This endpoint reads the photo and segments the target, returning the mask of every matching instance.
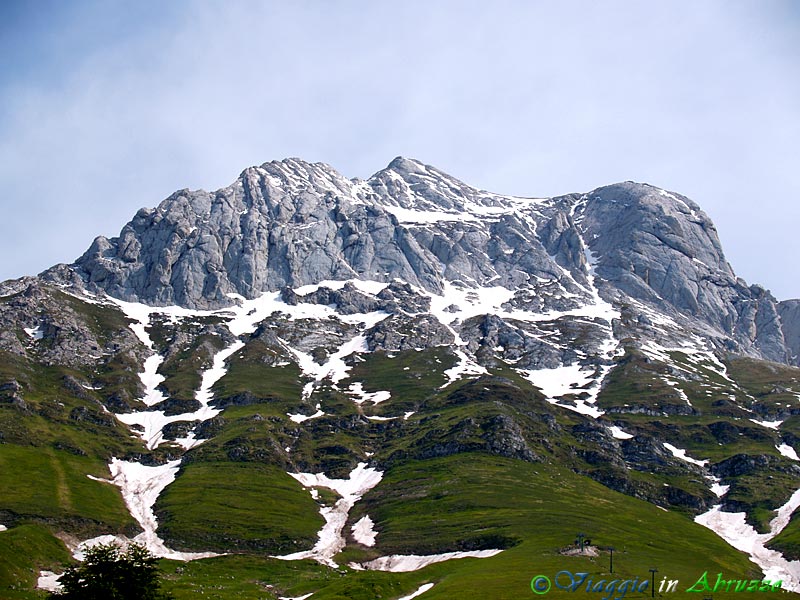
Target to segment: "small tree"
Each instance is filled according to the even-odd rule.
[[[123,550],[117,543],[95,545],[85,551],[85,559],[81,564],[68,567],[58,580],[63,590],[49,594],[52,600],[171,600],[173,596],[160,590],[160,571],[157,565],[158,560],[142,545],[133,543]]]

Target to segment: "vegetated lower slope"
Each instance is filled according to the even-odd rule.
[[[792,462],[775,448],[793,439],[756,423],[784,416],[797,384],[798,370],[751,360],[732,361],[722,376],[721,365],[674,353],[661,362],[630,348],[616,359],[597,402],[608,413],[597,419],[554,405],[510,364],[497,361],[487,374],[451,382],[446,374],[462,360],[447,347],[353,353],[345,358],[349,376],[336,384],[322,377],[307,398],[302,391],[311,382],[291,352],[314,338],[318,364],[336,352],[339,334],[354,335],[350,326],[334,318],[295,320],[275,313],[243,338],[245,344],[228,359],[228,372],[215,384],[213,404],[223,411],[195,430],[207,441],[187,451],[169,440],[150,450],[107,412],[138,405],[137,362],[127,370],[115,367],[123,358],[112,352],[88,366],[46,367],[47,354],[59,351],[59,340],[16,332],[25,353],[4,360],[2,471],[3,485],[0,549],[5,557],[2,583],[10,597],[30,598],[39,568],[56,570],[67,554],[54,534],[78,540],[101,533],[132,534],[138,530],[115,487],[88,477],[107,478],[111,458],[133,458],[154,464],[183,455],[181,470],[155,503],[161,537],[176,550],[226,552],[229,556],[170,566],[168,583],[181,598],[217,588],[221,598],[247,594],[302,594],[314,591],[316,597],[399,597],[430,581],[429,597],[516,597],[527,592],[532,575],[579,567],[602,576],[607,558],[566,557],[559,552],[574,542],[576,532],[586,532],[598,545],[615,547],[616,573],[643,578],[652,564],[681,581],[699,577],[698,564],[742,578],[753,575],[755,566],[690,518],[718,501],[705,477],[717,472],[737,503],[759,524],[799,486]],[[353,507],[344,530],[348,545],[337,558],[345,577],[312,561],[288,562],[267,557],[310,548],[323,522],[318,509],[336,503],[336,493],[323,491],[316,500],[286,472],[320,472],[344,478],[361,461],[384,470],[384,479]],[[199,376],[183,364],[206,368],[225,341],[219,322],[207,317],[153,319],[148,329],[158,353],[181,361],[164,360],[164,387],[175,395],[160,410],[183,415]],[[392,554],[428,554],[503,548],[495,557],[444,562],[410,574],[354,571],[345,565]],[[125,329],[130,323],[114,305],[89,303],[70,297],[74,320],[83,323],[102,317]],[[370,516],[378,533],[374,547],[361,545],[347,532],[362,516]],[[710,462],[708,469],[686,463],[665,449],[664,440]],[[179,437],[198,423],[171,422],[167,437]],[[354,398],[387,391],[388,400],[354,402]],[[633,437],[618,440],[609,427],[616,426]],[[22,543],[30,556],[23,562],[15,555]],[[296,423],[288,415],[311,415],[325,413]],[[138,348],[130,360],[140,360],[147,353]]]
[[[534,575],[545,574],[552,579],[561,570],[590,573],[595,581],[628,578],[648,579],[651,566],[688,588],[706,569],[711,573],[724,572],[742,578],[759,576],[754,565],[708,530],[699,527],[678,513],[666,512],[648,503],[615,492],[559,466],[530,463],[476,452],[404,463],[388,469],[384,480],[364,499],[363,512],[373,515],[379,532],[377,548],[365,549],[351,543],[342,558],[359,561],[394,551],[425,553],[434,550],[475,548],[487,543],[510,546],[492,558],[469,558],[435,564],[410,574],[327,569],[311,561],[290,563],[240,555],[216,558],[170,567],[169,581],[178,597],[189,598],[203,590],[207,595],[220,587],[245,597],[266,597],[269,589],[295,598],[314,591],[313,599],[351,598],[356,599],[397,598],[411,593],[425,583],[436,584],[425,595],[430,598],[509,599],[531,596],[530,583]],[[599,548],[614,547],[613,576],[609,572],[609,552],[603,549],[597,557],[567,555],[562,552],[573,548],[577,532],[585,532]],[[648,597],[650,592],[629,594],[632,598]]]

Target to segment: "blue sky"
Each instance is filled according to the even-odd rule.
[[[71,262],[87,248],[95,235],[115,236],[140,206],[154,206],[179,187],[214,189],[228,184],[247,166],[290,156],[329,163],[347,177],[367,177],[399,155],[419,158],[473,185],[497,192],[533,197],[584,191],[620,180],[644,181],[688,195],[700,204],[716,223],[729,261],[740,276],[771,289],[778,298],[800,297],[800,37],[800,3],[789,0],[727,1],[391,2],[369,1],[101,1],[1,1],[0,5],[0,209],[0,279],[36,273],[57,262]]]

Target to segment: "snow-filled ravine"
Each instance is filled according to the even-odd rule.
[[[312,497],[318,498],[316,488],[326,488],[334,491],[342,497],[331,507],[324,506],[319,510],[326,522],[318,534],[318,540],[313,549],[275,557],[284,560],[314,559],[323,564],[336,568],[338,566],[332,558],[345,547],[346,542],[343,533],[350,511],[357,501],[368,491],[377,485],[382,479],[383,473],[360,462],[347,479],[332,479],[321,473],[316,474],[306,473],[288,473],[312,492]],[[368,535],[365,529],[363,536]]]
[[[377,558],[362,564],[350,563],[351,568],[395,572],[409,572],[419,570],[431,564],[457,559],[470,558],[488,558],[501,553],[502,549],[487,549],[485,550],[451,552],[432,555],[391,555]]]
[[[784,589],[800,593],[800,561],[788,561],[780,552],[766,548],[766,544],[780,533],[788,524],[793,513],[800,505],[800,490],[797,490],[784,505],[775,510],[775,516],[770,522],[770,531],[760,535],[746,520],[746,512],[733,513],[721,511],[722,504],[714,505],[709,511],[695,517],[694,521],[715,532],[733,547],[748,554],[753,562],[761,568],[766,579],[773,581],[782,580]],[[661,444],[675,457],[705,470],[705,477],[709,484],[710,489],[719,499],[728,492],[729,486],[721,484],[720,479],[708,471],[708,460],[701,460],[690,457],[685,450],[668,443]]]
[[[770,523],[770,532],[758,534],[753,527],[746,522],[746,516],[744,512],[733,513],[723,512],[720,505],[715,505],[711,510],[694,518],[696,522],[711,529],[735,548],[747,553],[756,564],[763,570],[765,578],[772,581],[781,580],[783,589],[800,593],[800,561],[788,561],[780,552],[766,548],[766,544],[783,530],[789,522],[792,514],[800,505],[800,489],[791,496],[786,504],[775,511],[776,515]]]

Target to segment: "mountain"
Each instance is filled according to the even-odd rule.
[[[6,493],[0,497],[0,580],[12,598],[30,598],[40,571],[57,570],[82,541],[99,536],[136,537],[165,561],[176,595],[221,588],[225,597],[335,597],[515,598],[528,592],[534,574],[568,569],[606,576],[593,557],[571,550],[577,530],[595,538],[592,554],[625,548],[615,571],[644,582],[656,562],[691,586],[699,563],[732,577],[782,579],[784,588],[800,592],[800,529],[792,514],[800,502],[800,467],[795,449],[800,431],[800,300],[779,302],[766,290],[735,277],[708,216],[690,198],[649,185],[627,182],[554,198],[517,198],[477,190],[422,162],[399,157],[366,181],[345,178],[327,165],[288,159],[246,169],[232,185],[215,192],[179,190],[154,209],[141,209],[116,238],[98,237],[77,261],[0,285],[0,474]]]

